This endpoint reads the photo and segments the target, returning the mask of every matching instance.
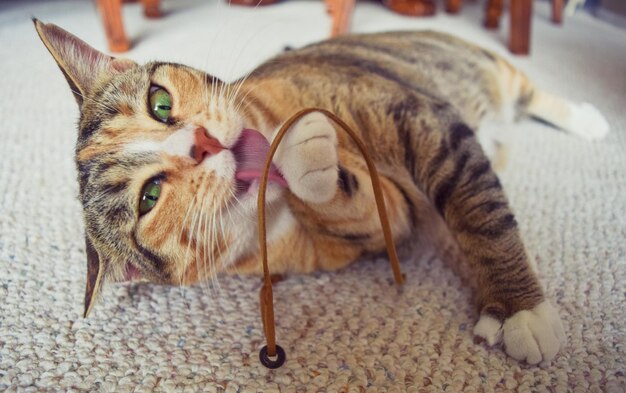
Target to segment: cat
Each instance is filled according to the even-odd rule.
[[[262,64],[245,77],[231,84],[180,63],[150,62],[144,65],[105,55],[59,27],[33,19],[37,32],[68,82],[81,111],[75,155],[84,218],[88,272],[85,299],[86,317],[104,283],[140,278],[157,283],[188,285],[222,273],[261,274],[256,222],[256,198],[263,160],[277,128],[299,109],[314,107],[327,109],[346,121],[362,137],[379,169],[395,240],[399,243],[410,243],[427,232],[432,214],[443,219],[462,252],[474,281],[478,318],[472,334],[490,346],[502,342],[508,355],[532,365],[552,360],[566,342],[559,314],[546,298],[533,265],[524,248],[516,222],[499,181],[474,132],[486,118],[499,114],[511,117],[534,116],[578,136],[596,140],[609,132],[608,124],[599,111],[589,104],[576,104],[539,90],[519,71],[498,55],[446,34],[434,32],[399,32],[345,36],[286,52]],[[275,154],[267,192],[269,260],[271,273],[304,273],[340,269],[363,256],[384,251],[384,242],[366,166],[352,142],[323,114],[314,111],[295,123]]]

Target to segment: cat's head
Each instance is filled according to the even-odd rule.
[[[130,60],[114,58],[99,52],[59,27],[33,20],[40,37],[58,64],[68,82],[80,109],[76,150],[80,198],[84,211],[88,268],[85,302],[85,316],[89,312],[104,281],[123,281],[138,276],[159,283],[186,284],[208,278],[255,248],[255,208],[256,183],[267,146],[267,139],[258,132],[245,128],[251,126],[236,94],[238,85],[229,85],[200,71],[177,64],[153,62],[141,66]],[[280,173],[272,173],[277,183],[268,189],[268,201],[278,200],[282,191]]]

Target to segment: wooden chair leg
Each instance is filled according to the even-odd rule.
[[[337,1],[335,0],[325,0],[326,9],[327,13],[331,16],[332,19],[332,16],[337,5]]]
[[[447,13],[455,14],[459,12],[462,4],[462,0],[446,0],[446,4],[445,8]]]
[[[499,26],[499,22],[502,12],[503,4],[502,0],[489,0],[487,5],[485,17],[485,21],[484,23],[486,28],[491,29],[497,29]]]
[[[110,52],[124,52],[129,49],[130,45],[125,33],[122,18],[121,8],[122,4],[122,0],[97,0],[97,4],[104,26]]]
[[[160,8],[160,0],[141,0],[144,10],[144,15],[149,18],[158,18],[162,16],[162,14]]]
[[[564,4],[563,0],[552,0],[552,21],[557,24],[561,24],[562,22],[562,16],[563,12]]]
[[[355,0],[335,0],[331,1],[327,1],[327,5],[332,18],[331,37],[333,37],[344,34],[348,31],[355,3]]]
[[[532,0],[511,0],[510,9],[510,24],[509,47],[510,51],[515,54],[528,54],[530,47],[531,18],[532,12]]]

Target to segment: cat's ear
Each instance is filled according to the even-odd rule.
[[[130,60],[114,58],[98,51],[70,33],[53,24],[46,24],[33,18],[34,25],[42,41],[52,55],[68,82],[78,104],[82,107],[83,97],[88,95],[97,79],[110,76],[136,66],[136,63]]]
[[[87,278],[84,302],[84,315],[85,319],[89,314],[94,305],[101,287],[102,285],[102,278],[104,271],[104,265],[97,251],[93,246],[87,234],[85,237],[87,260]]]

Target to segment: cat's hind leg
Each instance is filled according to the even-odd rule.
[[[525,74],[503,59],[499,57],[496,62],[496,77],[500,99],[499,113],[501,118],[508,120],[515,120],[524,116],[529,116],[537,118],[565,131],[588,140],[602,139],[609,132],[610,128],[606,119],[596,107],[588,103],[575,103],[566,99],[546,92],[536,87]]]

